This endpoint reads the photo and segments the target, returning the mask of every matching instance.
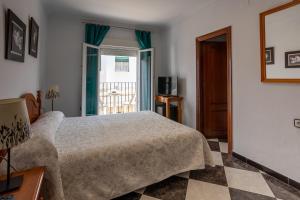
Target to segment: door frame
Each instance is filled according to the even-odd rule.
[[[196,127],[198,131],[202,132],[204,124],[204,113],[202,112],[204,107],[204,97],[203,86],[204,88],[203,79],[203,70],[201,54],[201,46],[204,41],[214,38],[218,36],[226,35],[227,47],[227,131],[228,149],[228,153],[231,154],[233,149],[233,132],[232,125],[233,127],[232,118],[232,40],[231,38],[232,34],[232,30],[231,26],[224,28],[210,33],[196,38]]]

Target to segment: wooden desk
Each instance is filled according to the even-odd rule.
[[[23,175],[23,182],[21,187],[17,190],[7,193],[8,194],[14,195],[15,199],[16,200],[43,200],[43,198],[40,194],[41,187],[43,180],[45,171],[45,167],[37,167],[26,171],[14,173],[11,175],[14,176]],[[5,176],[6,177],[1,177],[0,179],[3,180],[7,177]]]
[[[177,102],[177,107],[178,111],[177,116],[177,121],[180,123],[182,123],[182,105],[183,97],[175,96],[156,96],[156,102],[163,103],[167,104],[166,105],[166,117],[169,118],[170,118],[170,104],[173,102]]]

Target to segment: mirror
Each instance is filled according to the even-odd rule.
[[[289,3],[264,12],[260,14],[261,36],[261,58],[262,82],[287,82],[291,83],[296,82],[300,82],[300,0],[295,0]]]

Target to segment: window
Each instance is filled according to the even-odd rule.
[[[115,59],[115,72],[129,72],[129,57],[127,56],[116,56]]]

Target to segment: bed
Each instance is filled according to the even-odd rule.
[[[192,170],[205,168],[205,165],[214,165],[209,146],[203,135],[196,130],[177,123],[152,112],[143,112],[102,116],[65,118],[62,112],[50,112],[40,115],[41,100],[36,98],[31,94],[26,94],[25,97],[31,122],[32,137],[29,141],[17,147],[12,149],[12,163],[20,170],[26,169],[36,166],[47,166],[47,172],[45,178],[45,193],[48,200],[94,200],[111,199],[160,181],[173,175]]]

